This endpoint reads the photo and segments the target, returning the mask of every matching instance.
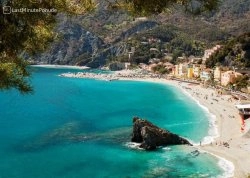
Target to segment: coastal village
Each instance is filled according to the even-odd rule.
[[[154,71],[153,69],[158,66],[162,66],[170,72],[167,75],[168,78],[177,79],[196,82],[207,84],[220,86],[226,89],[234,90],[236,85],[237,79],[244,76],[244,75],[248,76],[250,74],[250,70],[244,69],[245,70],[239,69],[234,69],[236,68],[231,69],[227,67],[218,66],[211,68],[206,67],[205,62],[210,56],[221,48],[221,45],[215,45],[212,49],[208,49],[204,51],[204,57],[197,57],[191,56],[184,59],[185,62],[181,63],[175,65],[169,62],[162,62],[158,59],[154,59],[149,65],[143,64],[139,65],[141,69],[152,72]],[[240,92],[250,93],[250,85],[245,88],[241,88]],[[128,65],[127,63],[123,66],[125,70]],[[183,60],[183,57],[178,57]]]
[[[5,0],[1,2],[0,65],[0,95],[1,101],[0,154],[1,160],[0,177],[23,177],[27,178],[52,177],[56,178],[87,177],[199,177],[250,178],[250,39],[250,0],[239,1],[235,0],[224,1],[216,0],[180,0],[176,1],[114,0],[109,1],[93,0],[67,0],[63,1],[29,0],[19,1]],[[30,13],[29,9],[37,10],[36,13]]]

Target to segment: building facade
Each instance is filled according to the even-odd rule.
[[[214,71],[214,79],[216,82],[220,82],[221,81],[221,77],[222,71],[220,67],[216,67]]]
[[[193,69],[193,76],[196,78],[200,77],[201,68],[199,66],[195,66]]]
[[[236,78],[242,75],[243,74],[241,74],[237,72],[232,71],[229,71],[222,73],[221,78],[221,85],[226,86],[230,83],[232,84],[235,83]]]
[[[201,71],[200,75],[200,79],[204,81],[207,81],[211,79],[212,70],[210,69],[205,69]]]

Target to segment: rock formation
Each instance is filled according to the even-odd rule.
[[[141,143],[140,148],[142,148],[146,150],[154,150],[158,146],[174,145],[185,144],[191,145],[191,143],[187,140],[181,137],[166,130],[160,128],[154,125],[146,120],[141,119],[137,117],[133,117],[133,130],[132,137],[131,141],[134,142]]]

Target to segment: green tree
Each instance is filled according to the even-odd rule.
[[[168,68],[167,70],[164,65],[159,65],[161,64],[155,66],[151,69],[156,73],[163,74],[168,74],[169,72]]]
[[[34,0],[7,0],[1,1],[0,8],[0,79],[0,89],[6,89],[15,88],[24,93],[31,92],[32,88],[28,78],[30,76],[30,72],[27,66],[29,64],[20,57],[20,53],[23,52],[33,55],[38,52],[42,52],[54,38],[53,28],[56,21],[56,14],[62,12],[66,12],[70,14],[77,13],[77,14],[92,10],[94,7],[94,3],[90,0],[71,1],[67,0],[40,0],[42,1]],[[22,8],[30,9],[30,11],[34,9],[40,10],[40,12],[16,12],[8,13],[9,7],[14,11],[19,10],[23,10]],[[44,12],[41,10],[51,10],[51,12]]]
[[[111,3],[112,5],[110,6],[115,7],[121,7],[126,9],[132,13],[138,15],[145,15],[158,14],[164,11],[168,11],[168,8],[174,5],[179,5],[183,7],[184,7],[185,11],[190,12],[194,14],[199,14],[205,11],[211,11],[217,8],[220,2],[220,0],[153,0],[155,1],[149,0],[123,0],[119,1],[115,1],[115,3]]]
[[[31,92],[32,88],[28,79],[30,72],[27,67],[27,63],[20,57],[20,53],[24,52],[32,55],[40,51],[43,51],[48,45],[55,38],[56,34],[53,34],[53,30],[56,20],[56,13],[82,14],[88,12],[94,9],[97,5],[91,0],[2,0],[0,6],[0,83],[0,89],[7,89],[14,88],[23,93]],[[168,0],[170,1],[162,0],[158,0],[154,1],[150,0],[117,0],[110,2],[111,9],[120,8],[126,9],[134,14],[139,14],[148,15],[160,13],[172,5],[176,4],[185,7],[186,10],[195,14],[208,10],[214,10],[218,5],[220,0]],[[16,9],[24,8],[33,9],[45,8],[46,9],[56,9],[56,11],[46,13],[42,12],[34,13],[18,13],[4,14],[2,10],[9,10],[2,8],[7,6]]]
[[[249,84],[249,77],[246,75],[242,75],[244,76],[240,76],[236,78],[235,85],[235,89],[237,90],[241,90],[242,88],[246,88]]]

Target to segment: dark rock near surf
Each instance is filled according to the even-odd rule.
[[[146,120],[141,119],[137,117],[133,117],[133,130],[132,137],[131,141],[134,142],[141,143],[140,148],[142,148],[146,150],[153,150],[157,148],[157,146],[176,145],[184,144],[191,145],[192,145],[189,141],[177,135],[172,133],[167,130],[162,129],[154,125],[150,122]]]

